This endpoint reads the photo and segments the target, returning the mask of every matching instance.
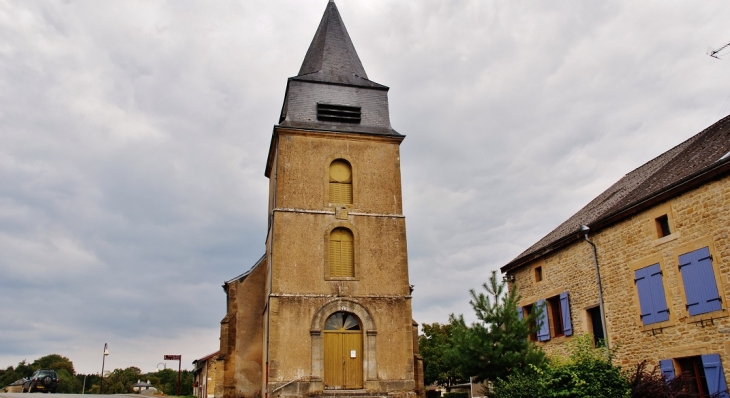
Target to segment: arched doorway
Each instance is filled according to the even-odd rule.
[[[324,389],[361,389],[363,385],[363,339],[361,323],[357,316],[351,313],[342,311],[334,313],[327,318],[324,330]]]

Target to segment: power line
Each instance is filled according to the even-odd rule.
[[[717,59],[721,59],[717,56],[718,53],[729,46],[730,46],[730,42],[726,44],[715,50],[709,49],[707,53],[710,56]]]

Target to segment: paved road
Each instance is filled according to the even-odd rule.
[[[44,397],[53,398],[98,398],[107,397],[107,398],[112,396],[117,397],[132,397],[136,398],[145,397],[144,395],[130,394],[122,394],[110,395],[106,394],[102,395],[96,394],[60,394],[62,393],[55,394],[45,395],[41,393],[34,393],[31,395],[27,394],[15,393],[8,393],[0,392],[0,398],[40,398]]]

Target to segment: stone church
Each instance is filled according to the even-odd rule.
[[[422,361],[417,351],[417,325],[412,319],[405,225],[402,202],[399,146],[405,137],[390,127],[387,87],[369,80],[334,2],[330,0],[297,76],[288,79],[279,123],[274,126],[264,174],[269,180],[268,228],[264,255],[247,272],[224,283],[228,311],[221,323],[220,350],[215,397],[230,397],[375,396],[410,397],[423,393]]]

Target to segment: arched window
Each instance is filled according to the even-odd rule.
[[[329,173],[329,202],[339,204],[353,204],[352,183],[352,171],[350,163],[342,159],[336,159],[330,164]]]
[[[333,314],[326,320],[325,327],[324,329],[330,331],[350,331],[361,330],[360,324],[358,318],[353,314],[345,312],[340,311]]]
[[[336,228],[330,233],[329,244],[329,256],[328,277],[355,277],[354,266],[354,241],[352,232],[345,228]]]

